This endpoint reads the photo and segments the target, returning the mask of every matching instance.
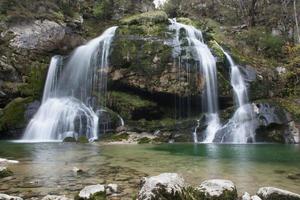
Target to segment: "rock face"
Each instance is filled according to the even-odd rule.
[[[295,193],[294,193],[284,190],[272,187],[263,187],[258,190],[257,195],[263,200],[300,200],[300,195]]]
[[[28,24],[23,24],[14,26],[9,29],[15,36],[10,42],[10,44],[12,47],[24,49],[44,51],[45,50],[50,51],[56,49],[65,36],[66,32],[66,28],[65,24],[59,24],[55,22],[47,20],[41,21],[42,20],[37,20],[33,22]]]
[[[5,194],[1,194],[0,192],[0,199],[3,200],[24,200],[22,198],[14,196],[10,196]]]
[[[148,178],[144,178],[142,181],[142,187],[138,195],[138,199],[141,200],[145,200],[164,199],[180,199],[180,195],[182,192],[182,190],[185,186],[184,179],[177,174],[175,173],[164,173],[157,176],[150,177]]]
[[[213,179],[211,180],[207,180],[201,183],[196,189],[199,193],[205,195],[205,197],[208,199],[221,200],[232,200],[237,199],[237,191],[235,186],[232,181],[219,179]]]
[[[269,142],[290,143],[294,143],[298,142],[299,132],[295,126],[289,113],[288,113],[283,109],[279,107],[266,103],[256,103],[258,104],[253,104],[257,122],[256,137],[257,141]]]

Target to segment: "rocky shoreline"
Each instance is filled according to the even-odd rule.
[[[235,185],[231,180],[215,179],[205,180],[195,187],[191,186],[177,173],[163,173],[157,176],[147,177],[142,178],[140,181],[138,194],[133,195],[132,199],[143,200],[157,200],[161,199],[184,200],[300,200],[300,195],[289,191],[273,187],[260,187],[256,193],[252,195],[246,192],[243,195],[239,196]],[[98,200],[111,199],[115,200],[120,199],[124,199],[120,194],[120,190],[117,184],[96,184],[86,186],[80,190],[80,191],[74,198],[70,198],[65,196],[53,195],[47,195],[42,198],[42,200],[69,200],[73,199],[77,200]],[[0,200],[23,200],[23,198],[19,197],[0,193]],[[25,199],[39,199],[37,198],[24,198]]]

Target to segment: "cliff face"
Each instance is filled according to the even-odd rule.
[[[38,107],[41,97],[48,66],[51,56],[58,54],[66,55],[79,45],[100,34],[108,27],[112,25],[119,25],[117,32],[112,45],[108,86],[109,90],[107,106],[111,111],[119,114],[124,118],[130,129],[139,132],[153,132],[157,130],[162,130],[167,133],[167,138],[177,137],[178,141],[190,139],[191,133],[201,113],[201,96],[204,86],[204,77],[191,69],[181,68],[179,64],[172,56],[173,47],[171,42],[174,32],[170,31],[167,13],[160,11],[153,11],[153,6],[151,1],[132,0],[128,1],[117,0],[113,1],[50,1],[45,2],[27,0],[23,2],[13,1],[3,1],[1,6],[0,25],[1,34],[0,45],[1,56],[0,61],[0,137],[19,137],[25,125]],[[250,99],[258,103],[270,103],[283,108],[292,113],[292,118],[298,123],[300,119],[299,90],[298,77],[300,73],[298,63],[300,52],[297,46],[286,47],[286,58],[279,62],[270,57],[271,52],[258,54],[248,42],[253,35],[243,29],[238,30],[228,27],[221,29],[221,25],[211,20],[205,19],[194,19],[180,18],[181,22],[191,24],[203,31],[205,40],[211,49],[218,62],[219,100],[223,122],[226,122],[233,112],[233,95],[229,80],[229,69],[224,56],[220,50],[215,44],[218,43],[228,50],[239,65],[242,72],[249,85],[250,93]],[[286,129],[293,120],[288,120],[278,126],[271,126],[270,131],[281,129],[280,135],[284,134]],[[262,48],[277,48],[274,41],[270,43],[261,40]],[[186,134],[183,138],[177,133]]]

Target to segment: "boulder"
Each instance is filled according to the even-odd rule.
[[[114,194],[118,192],[118,185],[116,184],[108,184],[106,188],[106,194],[109,195]]]
[[[66,30],[65,24],[59,24],[53,21],[45,20],[44,21],[40,20],[37,20],[31,23],[19,24],[14,26],[10,28],[10,31],[14,33],[15,37],[9,42],[11,46],[19,49],[38,50],[45,50],[50,51],[56,49],[65,36]]]
[[[44,197],[43,196],[42,200],[70,200],[72,199],[68,198],[65,196],[50,195],[48,195]]]
[[[273,187],[262,187],[258,189],[257,195],[263,200],[300,200],[300,194],[293,193],[289,191]]]
[[[142,187],[138,195],[138,199],[140,200],[144,200],[165,199],[179,199],[185,185],[184,179],[176,173],[164,173],[157,176],[149,177],[150,178],[145,178],[141,181]]]
[[[24,200],[22,198],[14,196],[10,196],[6,194],[1,194],[0,192],[0,199],[3,200]]]
[[[237,199],[237,191],[235,186],[233,182],[229,180],[215,179],[211,179],[213,180],[207,180],[201,183],[196,189],[199,193],[204,195],[206,199],[221,200],[232,200]]]
[[[88,200],[97,199],[97,197],[102,198],[100,197],[104,198],[106,196],[105,187],[104,185],[96,184],[98,185],[93,185],[87,186],[80,191],[79,194],[74,198],[77,200]]]
[[[0,178],[4,178],[10,176],[14,175],[13,174],[13,172],[9,169],[6,167],[0,167]]]

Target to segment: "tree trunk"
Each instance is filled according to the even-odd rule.
[[[293,1],[294,5],[294,15],[295,19],[296,33],[297,43],[300,43],[300,34],[298,21],[298,17],[296,7],[296,0]]]

